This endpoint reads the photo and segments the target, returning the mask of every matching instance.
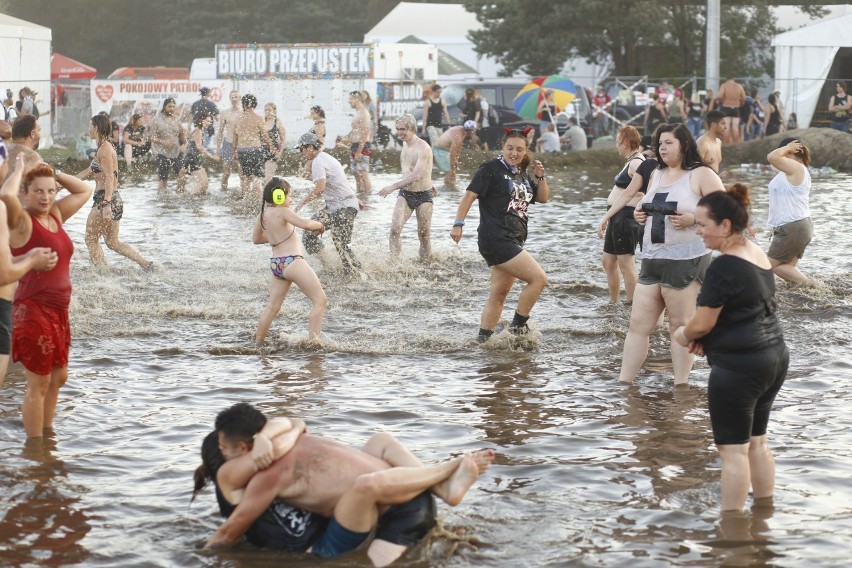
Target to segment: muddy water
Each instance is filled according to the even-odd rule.
[[[648,363],[632,388],[616,383],[629,309],[608,304],[595,227],[614,171],[561,174],[554,182],[552,202],[532,207],[528,248],[547,270],[551,283],[533,313],[531,325],[540,335],[534,345],[481,349],[473,340],[488,286],[488,272],[475,247],[475,211],[460,247],[447,237],[460,193],[446,192],[436,198],[433,235],[436,261],[427,267],[418,263],[413,219],[404,232],[404,261],[395,265],[387,256],[387,233],[394,201],[375,197],[357,219],[354,246],[370,278],[366,281],[344,279],[333,250],[312,260],[332,301],[325,324],[326,348],[305,347],[307,300],[296,290],[288,298],[264,348],[253,346],[253,330],[266,298],[268,247],[251,245],[251,209],[217,191],[202,200],[158,198],[153,180],[126,186],[121,236],[164,267],[152,274],[109,252],[112,272],[93,271],[82,239],[85,210],[66,225],[78,248],[73,262],[72,347],[69,382],[61,392],[55,437],[25,446],[19,412],[24,386],[21,366],[12,365],[0,401],[0,564],[14,566],[231,566],[314,565],[313,561],[246,549],[213,553],[197,548],[219,523],[210,490],[190,507],[191,478],[202,439],[218,411],[236,401],[251,401],[268,413],[304,416],[312,430],[357,446],[378,429],[393,432],[427,462],[460,451],[493,446],[500,456],[458,508],[441,507],[442,526],[463,530],[478,546],[437,535],[408,558],[416,566],[845,565],[850,540],[852,436],[846,429],[852,391],[848,350],[852,334],[849,176],[816,178],[812,198],[816,236],[800,266],[827,283],[822,290],[798,290],[779,284],[779,303],[793,359],[787,384],[778,398],[769,431],[779,468],[775,506],[724,519],[718,515],[719,461],[713,445],[706,406],[707,365],[699,361],[687,388],[673,389],[665,336],[655,333]],[[757,225],[765,218],[767,177],[755,177]],[[355,554],[334,564],[366,566],[366,557]],[[376,174],[377,189],[396,177]],[[517,287],[506,305],[515,305]]]

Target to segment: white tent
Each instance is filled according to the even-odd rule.
[[[5,97],[5,89],[13,90],[14,99],[18,100],[18,91],[26,85],[37,93],[36,102],[40,112],[43,146],[48,148],[52,143],[50,135],[51,46],[52,34],[51,29],[0,13],[0,87]]]
[[[796,111],[799,125],[805,127],[809,126],[819,101],[821,90],[840,48],[852,48],[852,14],[821,21],[811,25],[776,35],[771,43],[775,48],[775,86],[782,94],[782,103],[785,108]]]
[[[476,70],[478,76],[484,78],[497,78],[503,67],[494,58],[479,55],[475,52],[473,43],[466,37],[470,30],[482,30],[482,24],[477,21],[476,14],[466,11],[462,4],[446,4],[401,2],[364,36],[364,43],[396,43],[407,36],[414,35],[424,42],[435,45],[438,49]],[[563,72],[581,83],[595,84],[599,78],[606,75],[606,69],[586,63],[583,58],[567,60]]]

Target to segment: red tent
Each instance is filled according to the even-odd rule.
[[[51,56],[51,80],[64,79],[91,79],[96,77],[97,73],[96,69],[65,56],[55,52]]]

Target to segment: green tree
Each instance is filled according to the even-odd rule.
[[[519,71],[532,75],[544,75],[560,71],[564,61],[570,57],[582,57],[595,64],[612,63],[615,75],[683,76],[703,75],[705,67],[706,4],[697,0],[607,0],[573,0],[569,3],[543,0],[462,0],[466,9],[476,14],[483,28],[469,33],[478,53],[494,57],[502,64],[506,75]],[[771,38],[777,31],[776,22],[769,8],[771,2],[753,0],[747,5],[724,3],[721,21],[720,56],[722,73],[740,76],[760,75],[772,72]],[[799,7],[813,16],[824,13],[819,5],[807,4]]]

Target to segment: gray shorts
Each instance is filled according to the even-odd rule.
[[[771,243],[767,254],[770,258],[784,263],[788,263],[795,259],[801,259],[807,246],[810,242],[813,236],[813,224],[810,218],[806,218],[801,220],[785,224],[774,228]]]
[[[658,284],[664,287],[676,289],[684,289],[696,280],[703,282],[706,271],[712,260],[712,255],[709,253],[700,257],[684,260],[658,259],[642,259],[641,268],[638,280],[639,284],[648,285]]]

